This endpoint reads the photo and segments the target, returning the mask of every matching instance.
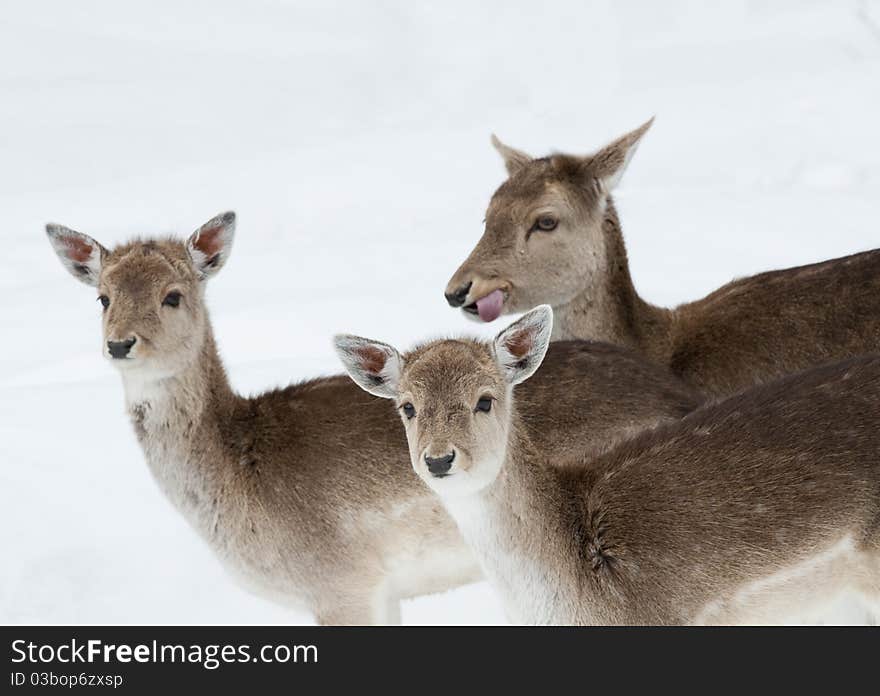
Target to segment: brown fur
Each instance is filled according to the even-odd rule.
[[[194,246],[206,256],[211,257],[218,253],[222,247],[222,242],[220,238],[222,228],[219,226],[200,231],[199,235],[194,241]]]
[[[69,248],[69,254],[72,260],[82,263],[86,261],[91,254],[92,250],[90,246],[81,240],[74,238],[67,239],[67,245]]]
[[[506,345],[507,349],[516,357],[522,357],[531,349],[530,334],[523,332],[522,333],[511,336]]]
[[[380,351],[373,349],[365,348],[360,351],[361,357],[370,370],[376,372],[381,372],[385,365],[386,359],[385,354]]]
[[[650,305],[638,295],[631,279],[623,237],[608,183],[635,146],[648,124],[588,157],[558,155],[532,160],[520,152],[507,163],[512,176],[500,186],[490,201],[483,237],[447,285],[449,294],[471,283],[465,306],[499,288],[507,294],[503,312],[523,311],[542,303],[553,305],[555,316],[554,339],[594,339],[624,345],[664,365],[707,394],[719,396],[814,365],[880,349],[880,251],[876,250],[804,267],[770,272],[734,281],[702,299],[671,310]],[[530,231],[538,213],[550,209],[559,219],[559,227],[552,232]]]
[[[389,403],[366,394],[344,377],[321,378],[245,399],[231,390],[217,351],[205,305],[203,276],[218,269],[207,260],[197,269],[183,242],[172,240],[137,241],[109,251],[82,235],[93,248],[100,248],[103,260],[97,279],[78,273],[64,254],[65,245],[55,247],[72,273],[110,298],[104,320],[104,340],[137,336],[134,361],[114,360],[122,375],[130,417],[151,469],[162,490],[237,576],[262,594],[307,607],[324,623],[363,623],[394,620],[399,598],[443,590],[478,578],[478,569],[442,507],[409,469],[404,434]],[[568,342],[554,346],[541,377],[522,390],[522,408],[529,432],[541,446],[563,458],[585,450],[601,451],[630,431],[680,417],[697,405],[696,395],[667,372],[621,349],[596,344]],[[160,304],[171,288],[181,293],[179,308]],[[78,234],[56,226],[49,231],[55,240]],[[580,416],[595,413],[589,424]],[[411,577],[422,568],[426,577]],[[445,563],[430,565],[437,556]]]
[[[748,579],[769,576],[819,553],[849,533],[865,563],[865,573],[852,587],[876,603],[880,598],[880,430],[878,423],[880,396],[880,357],[866,356],[816,368],[778,380],[694,413],[677,423],[638,436],[592,464],[589,474],[569,467],[570,475],[560,477],[561,490],[577,491],[578,506],[572,522],[581,534],[587,557],[601,553],[605,559],[590,578],[599,594],[618,598],[607,619],[630,623],[679,623],[693,621],[705,607],[712,604],[719,620],[736,620],[735,593]],[[791,609],[810,598],[791,596]],[[841,581],[848,573],[840,568]]]
[[[863,595],[875,608],[880,607],[880,408],[880,356],[866,356],[816,368],[764,385],[637,436],[601,456],[562,462],[529,437],[514,401],[503,394],[503,373],[488,346],[473,342],[441,342],[404,355],[399,392],[415,404],[421,415],[406,424],[413,467],[446,505],[502,596],[513,620],[538,623],[595,624],[779,623],[850,589]],[[431,476],[417,454],[437,440],[462,453],[463,465],[441,479]],[[459,403],[469,403],[487,384],[499,397],[493,413],[465,416]],[[507,436],[506,461],[497,469],[494,440]]]

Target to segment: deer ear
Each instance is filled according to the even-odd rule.
[[[498,334],[493,343],[495,359],[506,379],[512,385],[518,384],[529,378],[538,368],[543,360],[549,345],[553,320],[553,313],[550,305],[540,305],[523,316]]]
[[[46,232],[55,251],[65,268],[75,277],[84,283],[91,286],[97,286],[101,269],[102,261],[108,253],[104,247],[87,235],[80,233],[58,224],[46,224]]]
[[[402,364],[402,360],[397,350],[390,345],[351,335],[337,335],[334,339],[334,346],[348,373],[355,382],[366,391],[377,396],[392,399],[397,397]]]
[[[494,147],[502,157],[509,176],[513,175],[527,164],[533,160],[528,154],[515,149],[501,142],[493,133],[491,137],[491,142]]]
[[[206,279],[216,274],[225,263],[231,251],[234,236],[236,221],[236,216],[234,212],[229,211],[215,217],[203,225],[189,237],[186,244],[187,250],[194,266],[202,279]]]
[[[652,125],[654,118],[652,118],[637,128],[614,141],[594,154],[585,158],[585,165],[589,176],[598,181],[606,193],[610,193],[618,184],[637,149],[642,137]]]

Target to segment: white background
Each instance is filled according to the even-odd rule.
[[[235,387],[248,394],[293,380],[340,371],[328,340],[335,331],[357,332],[402,345],[445,332],[489,332],[446,307],[442,294],[446,281],[479,237],[487,198],[504,177],[501,162],[489,146],[489,132],[536,155],[555,149],[585,153],[657,114],[617,196],[637,288],[649,301],[670,305],[699,297],[733,277],[830,258],[878,246],[880,205],[880,2],[627,2],[432,3],[410,2],[7,2],[0,17],[0,458],[0,622],[292,622],[312,620],[253,597],[236,587],[151,481],[125,415],[119,378],[100,356],[100,309],[93,291],[67,276],[44,239],[44,222],[59,221],[111,245],[135,234],[188,233],[218,212],[234,208],[240,217],[233,257],[208,292],[220,347]],[[403,622],[496,622],[504,620],[486,584],[404,603]]]

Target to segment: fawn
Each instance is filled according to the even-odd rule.
[[[517,622],[563,624],[673,624],[781,622],[811,605],[819,606],[845,591],[856,591],[877,608],[880,589],[880,356],[860,357],[793,375],[696,410],[679,421],[639,434],[598,457],[589,467],[559,466],[554,455],[535,445],[523,427],[512,388],[538,370],[551,336],[552,310],[546,305],[533,310],[499,334],[491,344],[468,340],[437,340],[403,355],[385,344],[348,336],[338,337],[337,346],[352,378],[369,392],[396,401],[405,427],[412,467],[440,499],[475,552],[489,580],[500,592],[510,618]]]
[[[880,249],[812,265],[765,273],[731,282],[702,299],[670,309],[653,306],[638,296],[631,278],[621,227],[611,195],[651,121],[587,157],[557,154],[535,159],[492,138],[504,160],[510,177],[496,190],[489,204],[482,238],[448,283],[445,298],[454,307],[461,307],[467,315],[491,322],[502,313],[525,311],[543,302],[552,305],[555,315],[553,339],[594,339],[626,346],[665,365],[708,395],[723,396],[769,379],[825,362],[880,349]]]
[[[235,576],[262,595],[311,610],[320,623],[387,623],[399,620],[399,599],[444,590],[480,578],[479,568],[445,511],[407,465],[407,452],[398,420],[387,401],[366,395],[344,376],[317,379],[246,398],[233,393],[217,351],[205,301],[205,285],[227,262],[234,238],[235,216],[230,212],[210,220],[185,241],[158,239],[131,242],[108,250],[90,237],[56,224],[47,226],[48,237],[65,267],[78,279],[97,289],[103,308],[103,354],[121,374],[127,410],[148,465],[159,486]],[[531,435],[547,449],[564,453],[585,449],[602,450],[622,434],[680,417],[698,405],[698,395],[667,372],[622,349],[580,342],[566,342],[551,351],[544,380],[537,380],[521,395]],[[603,415],[588,426],[577,414],[598,409]]]

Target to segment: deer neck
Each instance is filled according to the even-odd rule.
[[[584,290],[565,305],[554,306],[553,340],[579,339],[605,341],[633,349],[660,360],[669,352],[671,321],[671,314],[668,310],[651,305],[643,300],[636,291],[630,273],[626,249],[618,216],[610,195],[607,200],[602,225],[603,252],[602,271],[596,274]]]
[[[196,352],[196,358],[174,375],[156,377],[134,371],[122,373],[127,409],[150,470],[162,490],[200,532],[209,535],[218,498],[222,498],[223,475],[227,454],[223,449],[224,444],[222,423],[229,421],[237,399],[230,387],[216,348],[210,324],[206,322],[200,350]]]
[[[577,571],[569,551],[575,537],[569,523],[570,515],[559,480],[551,468],[545,466],[514,414],[504,466],[494,482],[478,493],[444,499],[444,503],[469,545],[474,551],[487,577],[500,593],[509,618],[516,623],[572,623],[571,612],[579,607]]]

